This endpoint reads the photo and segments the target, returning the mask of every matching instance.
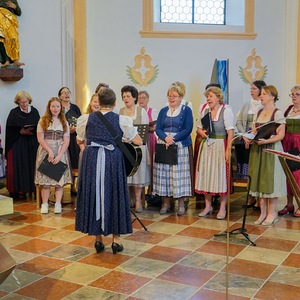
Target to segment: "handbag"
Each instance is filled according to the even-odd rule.
[[[178,145],[170,145],[167,149],[165,144],[156,144],[155,147],[155,160],[154,158],[155,163],[159,163],[173,165],[177,165],[178,163]]]

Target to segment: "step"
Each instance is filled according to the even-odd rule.
[[[13,203],[13,198],[4,195],[0,195],[0,216],[5,215],[12,214],[14,212]]]

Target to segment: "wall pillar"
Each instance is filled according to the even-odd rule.
[[[86,108],[85,106],[87,94],[87,51],[86,28],[86,0],[74,0],[74,45],[75,67],[75,87],[76,103],[83,112]]]

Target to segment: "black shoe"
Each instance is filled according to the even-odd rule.
[[[249,208],[253,208],[255,210],[254,208],[256,203],[256,200],[255,200],[249,204],[245,205],[245,204],[241,207],[243,208],[247,208],[245,207]]]
[[[122,244],[120,244],[113,242],[111,246],[113,253],[114,254],[116,254],[118,252],[122,252],[123,250],[124,249]]]
[[[97,253],[103,252],[105,248],[105,246],[102,242],[98,241],[96,241],[94,246],[96,250]]]
[[[26,193],[19,193],[18,198],[19,200],[23,200],[27,199]]]
[[[256,211],[260,211],[262,209],[258,206],[253,206],[253,210]]]

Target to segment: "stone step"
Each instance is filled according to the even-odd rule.
[[[14,212],[13,203],[13,198],[4,195],[0,195],[0,216],[5,215],[12,214]]]

